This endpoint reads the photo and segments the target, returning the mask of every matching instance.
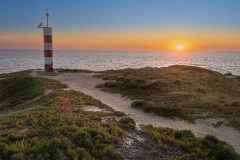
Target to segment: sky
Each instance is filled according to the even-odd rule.
[[[42,22],[41,17],[45,15],[45,10],[48,9],[51,17],[53,17],[50,22],[53,26],[53,43],[54,49],[87,49],[146,50],[174,50],[178,44],[183,45],[185,50],[240,50],[240,0],[69,0],[0,0],[0,49],[39,49],[43,48],[43,37],[42,29],[37,28],[38,24]]]

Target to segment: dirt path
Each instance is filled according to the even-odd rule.
[[[146,125],[150,124],[157,127],[167,127],[175,129],[187,129],[191,130],[198,136],[203,136],[207,134],[211,134],[216,136],[221,139],[224,140],[230,144],[235,148],[236,152],[240,153],[240,132],[233,128],[222,125],[218,128],[214,128],[211,123],[215,123],[219,120],[215,119],[201,120],[196,120],[196,124],[189,123],[183,120],[174,120],[158,116],[152,113],[145,113],[141,110],[130,107],[132,102],[129,98],[123,97],[119,94],[113,94],[102,91],[94,86],[104,82],[103,80],[99,79],[93,77],[94,73],[62,73],[56,76],[51,76],[45,77],[57,80],[68,85],[70,89],[80,91],[102,101],[102,102],[116,110],[124,112],[136,121],[137,125],[142,124]]]

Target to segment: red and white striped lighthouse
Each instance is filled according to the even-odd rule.
[[[49,27],[48,21],[49,17],[49,13],[47,9],[45,14],[46,16],[46,26],[43,26],[41,22],[38,27],[39,28],[43,28],[44,40],[44,64],[45,72],[53,72],[53,55],[52,38],[52,29],[53,28]]]

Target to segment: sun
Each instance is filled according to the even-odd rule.
[[[176,46],[176,50],[180,51],[184,49],[184,45],[180,44],[177,44]]]

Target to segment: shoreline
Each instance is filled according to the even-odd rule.
[[[92,77],[98,73],[60,73],[56,76],[40,76],[42,77],[57,80],[68,85],[70,89],[80,91],[97,99],[114,109],[126,113],[127,115],[135,120],[138,126],[142,124],[146,125],[150,124],[156,127],[167,127],[175,129],[181,129],[179,130],[185,129],[192,130],[196,136],[203,136],[209,134],[214,135],[223,140],[227,142],[234,147],[237,153],[240,153],[240,132],[233,128],[228,126],[222,125],[217,128],[213,128],[212,124],[218,120],[216,119],[197,119],[194,124],[186,121],[177,119],[175,120],[159,116],[153,113],[146,113],[139,109],[135,109],[131,107],[132,100],[123,96],[119,94],[115,94],[104,92],[97,88],[94,87],[97,85],[106,82],[106,81]],[[38,76],[35,69],[32,73],[32,76]]]

